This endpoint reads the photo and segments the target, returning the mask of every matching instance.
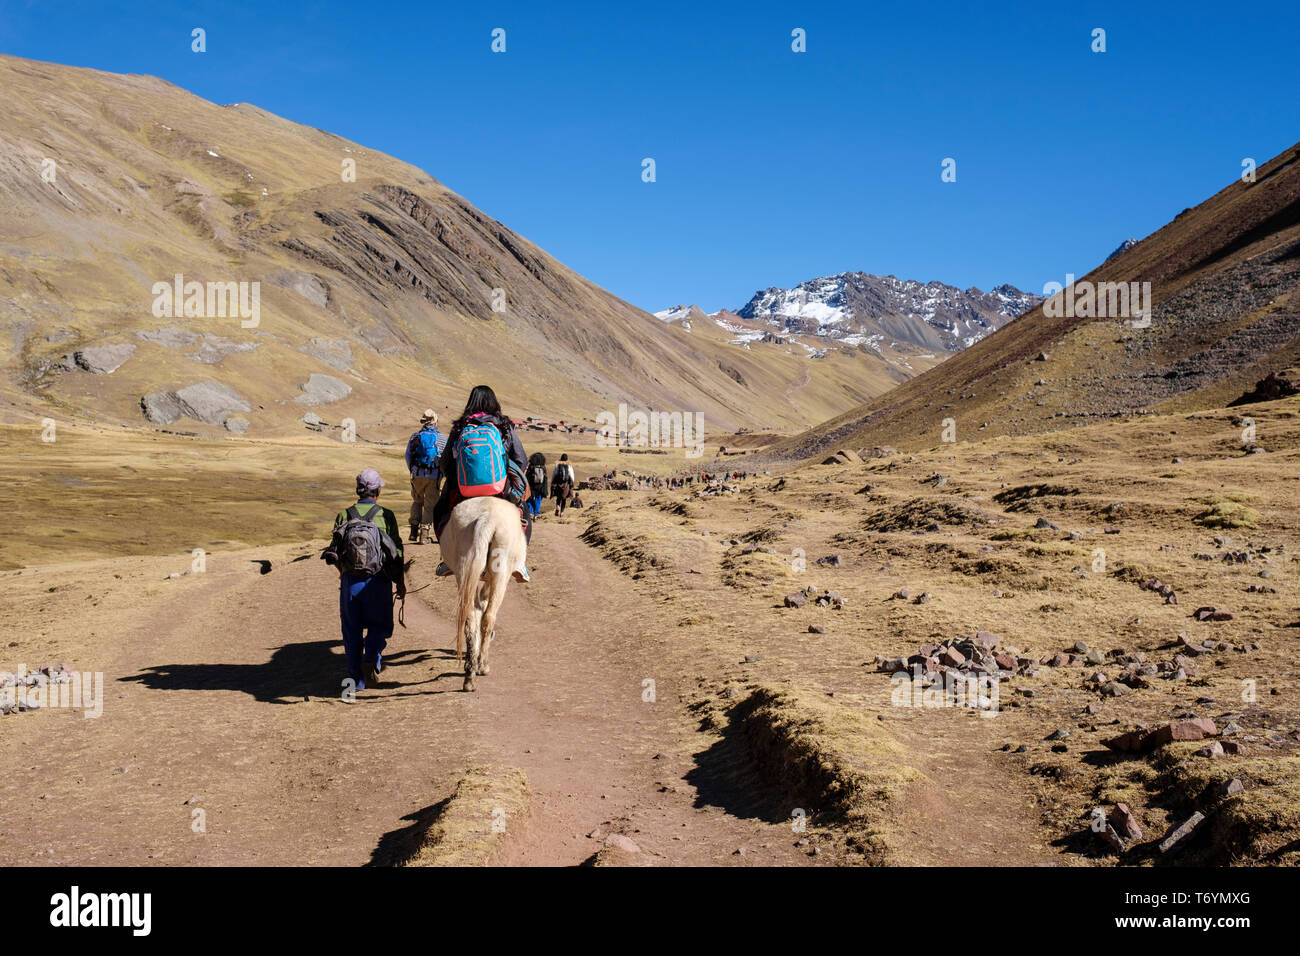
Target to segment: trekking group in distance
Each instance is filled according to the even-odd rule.
[[[527,455],[513,421],[503,413],[492,388],[481,384],[472,389],[463,411],[444,436],[438,428],[439,417],[433,409],[426,409],[420,419],[420,429],[408,439],[404,458],[410,474],[411,501],[407,544],[422,545],[440,541],[454,509],[465,501],[496,496],[518,507],[525,544],[531,540],[533,520],[541,517],[542,502],[549,494],[555,501],[555,516],[561,516],[575,495],[576,475],[565,453],[549,477],[544,454]],[[369,467],[356,476],[356,502],[336,515],[331,542],[320,557],[340,572],[340,616],[348,679],[357,691],[375,686],[383,666],[383,652],[394,630],[394,600],[404,600],[410,560],[405,557],[396,514],[377,502],[386,483],[375,469]],[[523,558],[511,571],[514,579],[524,583],[532,579]],[[453,575],[453,570],[442,560],[435,571],[438,578]]]

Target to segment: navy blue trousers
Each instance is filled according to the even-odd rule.
[[[347,662],[348,676],[357,682],[362,679],[362,661],[375,662],[383,651],[394,630],[394,621],[391,582],[385,574],[379,574],[369,578],[354,578],[344,573],[341,577],[340,598],[340,612],[342,635]]]

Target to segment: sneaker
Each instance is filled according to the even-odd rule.
[[[444,560],[440,562],[435,571],[436,576],[440,577],[449,576],[453,574],[452,570],[451,570]]]
[[[366,689],[366,684],[364,679],[356,681],[355,689],[358,691],[362,691]]]
[[[377,656],[374,666],[375,671],[376,675],[382,672],[383,668],[382,659],[382,653]]]

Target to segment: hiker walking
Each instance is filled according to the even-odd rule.
[[[409,542],[422,545],[429,543],[434,508],[439,491],[440,471],[439,461],[444,450],[446,441],[437,428],[438,416],[433,409],[426,409],[420,419],[421,428],[410,437],[406,446],[405,461],[411,476],[411,490],[412,502],[409,518]]]
[[[439,539],[454,507],[467,498],[485,496],[500,497],[521,508],[521,519],[526,542],[530,541],[532,526],[531,515],[523,505],[528,493],[527,473],[529,460],[512,420],[503,414],[494,391],[487,385],[478,385],[472,389],[461,416],[453,422],[439,464],[441,472],[446,478],[434,510],[433,528],[435,537]],[[530,582],[530,572],[524,562],[511,572],[517,581]],[[435,570],[438,576],[447,576],[453,573],[444,560]]]
[[[566,508],[576,483],[575,473],[568,461],[568,454],[563,452],[551,480],[552,492],[555,499],[555,516],[562,516]]]
[[[382,667],[382,654],[394,628],[394,585],[398,600],[405,598],[404,563],[398,523],[393,511],[378,505],[377,499],[385,483],[375,469],[366,469],[356,476],[357,502],[336,515],[331,543],[321,557],[340,571],[340,618],[348,675],[357,691],[375,686]]]
[[[527,511],[534,520],[539,518],[543,500],[549,495],[549,482],[546,469],[546,459],[544,454],[539,451],[530,455],[527,476],[529,484],[530,496],[526,499]]]

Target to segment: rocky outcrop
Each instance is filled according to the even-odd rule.
[[[1271,372],[1256,384],[1255,388],[1229,403],[1229,407],[1272,401],[1287,397],[1300,393],[1300,386],[1286,378],[1279,376],[1275,372]]]
[[[328,285],[320,279],[313,275],[301,272],[282,272],[272,277],[272,283],[281,287],[292,290],[314,305],[324,308],[329,305],[330,297]]]
[[[350,343],[346,340],[330,340],[319,338],[313,338],[307,345],[300,347],[300,351],[317,359],[332,367],[341,371],[350,371],[355,363]]]
[[[96,374],[109,374],[121,367],[134,353],[137,346],[125,343],[87,348],[73,353],[72,359],[77,368]]]
[[[173,391],[160,391],[145,395],[140,402],[142,410],[148,420],[156,424],[170,424],[182,417],[188,417],[207,424],[222,425],[233,412],[250,412],[251,406],[239,394],[219,382],[208,380]]]
[[[136,333],[138,337],[146,341],[172,349],[195,348],[187,357],[202,364],[218,364],[229,354],[249,352],[257,348],[259,343],[246,341],[239,342],[209,333],[198,333],[174,327],[168,327],[150,331],[141,331]]]
[[[251,342],[236,342],[216,335],[204,335],[201,343],[195,352],[190,353],[188,357],[201,364],[218,364],[229,354],[248,352],[257,348],[259,344]]]
[[[183,416],[184,412],[176,393],[171,391],[160,391],[147,394],[141,398],[140,405],[143,413],[150,422],[160,425],[166,425],[171,424]]]
[[[295,398],[298,403],[306,405],[315,405],[331,403],[340,400],[350,394],[352,390],[350,385],[332,376],[319,373],[312,373],[307,382],[299,386],[303,393]]]

